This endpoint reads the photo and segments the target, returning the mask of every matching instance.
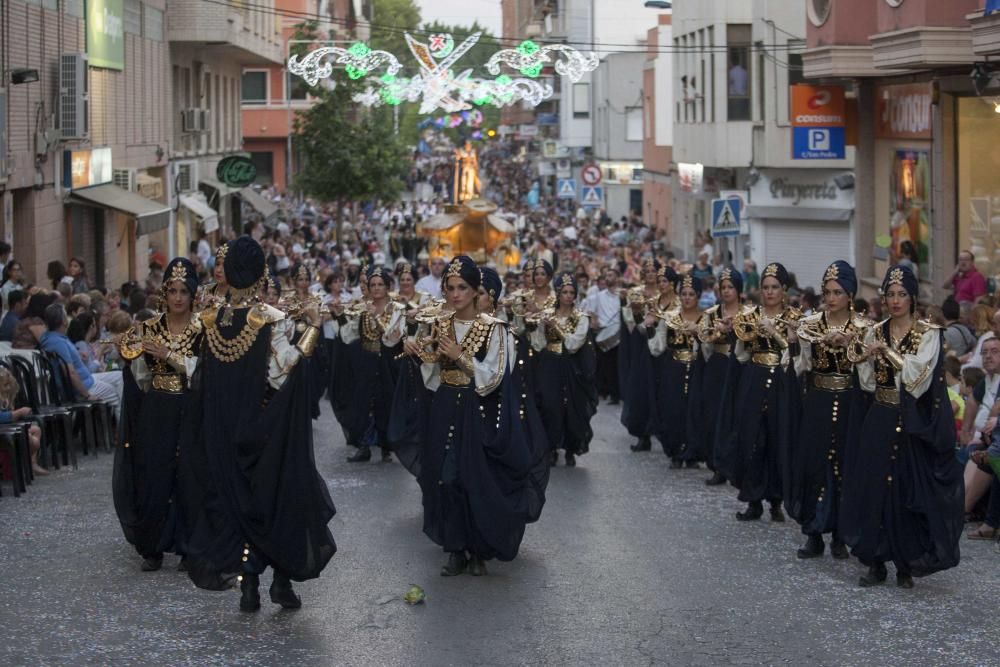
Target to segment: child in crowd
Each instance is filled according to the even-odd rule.
[[[943,361],[943,367],[948,396],[952,406],[956,431],[956,435],[960,432],[963,421],[965,402],[962,391],[963,389],[961,363],[958,358],[950,354]]]
[[[31,416],[31,408],[27,407],[14,408],[16,398],[20,391],[19,385],[11,373],[6,368],[0,368],[0,424],[14,423],[27,418]],[[38,463],[38,456],[40,449],[40,428],[33,422],[29,427],[28,433],[32,468],[35,475],[40,476],[48,475],[50,473]]]

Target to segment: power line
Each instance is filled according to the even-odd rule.
[[[626,53],[669,54],[725,53],[734,48],[745,48],[755,51],[799,49],[801,45],[750,43],[731,43],[722,45],[700,46],[696,45],[686,46],[677,45],[664,47],[651,47],[641,43],[623,44],[600,42],[580,42],[537,39],[536,42],[544,46],[564,45],[604,54]],[[223,0],[202,0],[207,3],[227,7],[231,9],[250,11],[275,16],[289,17],[348,26],[359,22],[333,18],[319,13],[277,8],[252,2],[244,2],[237,4]],[[367,23],[373,31],[389,33],[430,36],[438,32],[420,28],[411,29],[376,23]],[[514,48],[524,40],[489,36],[480,39],[480,43],[493,44],[507,48]],[[473,33],[454,33],[452,37],[463,38]]]

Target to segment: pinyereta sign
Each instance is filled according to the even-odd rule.
[[[86,45],[90,66],[118,70],[124,70],[124,0],[86,0]]]

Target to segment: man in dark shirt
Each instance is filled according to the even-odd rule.
[[[25,311],[27,306],[27,300],[25,292],[21,290],[12,290],[8,296],[8,305],[9,309],[0,323],[0,341],[8,342],[12,341],[16,325],[19,322]]]

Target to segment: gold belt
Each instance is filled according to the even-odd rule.
[[[678,349],[672,351],[673,357],[674,360],[682,362],[689,362],[693,361],[695,357],[695,353],[691,350],[687,349]]]
[[[442,369],[440,374],[441,382],[450,386],[465,387],[469,385],[472,379],[469,375],[459,369]]]
[[[179,394],[183,392],[184,388],[183,382],[180,374],[158,374],[153,376],[152,381],[152,386],[154,390],[160,391],[168,393]]]
[[[813,386],[817,389],[833,392],[843,391],[849,389],[852,383],[852,376],[839,374],[821,374],[817,373],[813,375]]]
[[[362,339],[362,345],[363,349],[368,352],[378,353],[381,348],[381,341],[377,339],[373,340]]]
[[[728,356],[731,352],[732,348],[732,344],[715,344],[713,347],[713,354],[727,355]]]
[[[774,352],[755,352],[751,358],[753,363],[761,366],[774,367],[779,366],[781,362],[781,355]]]
[[[547,343],[546,350],[553,353],[558,354],[562,354],[564,351],[563,342],[559,341]]]
[[[875,392],[875,402],[892,407],[899,406],[901,402],[899,389],[889,387],[877,386]]]

